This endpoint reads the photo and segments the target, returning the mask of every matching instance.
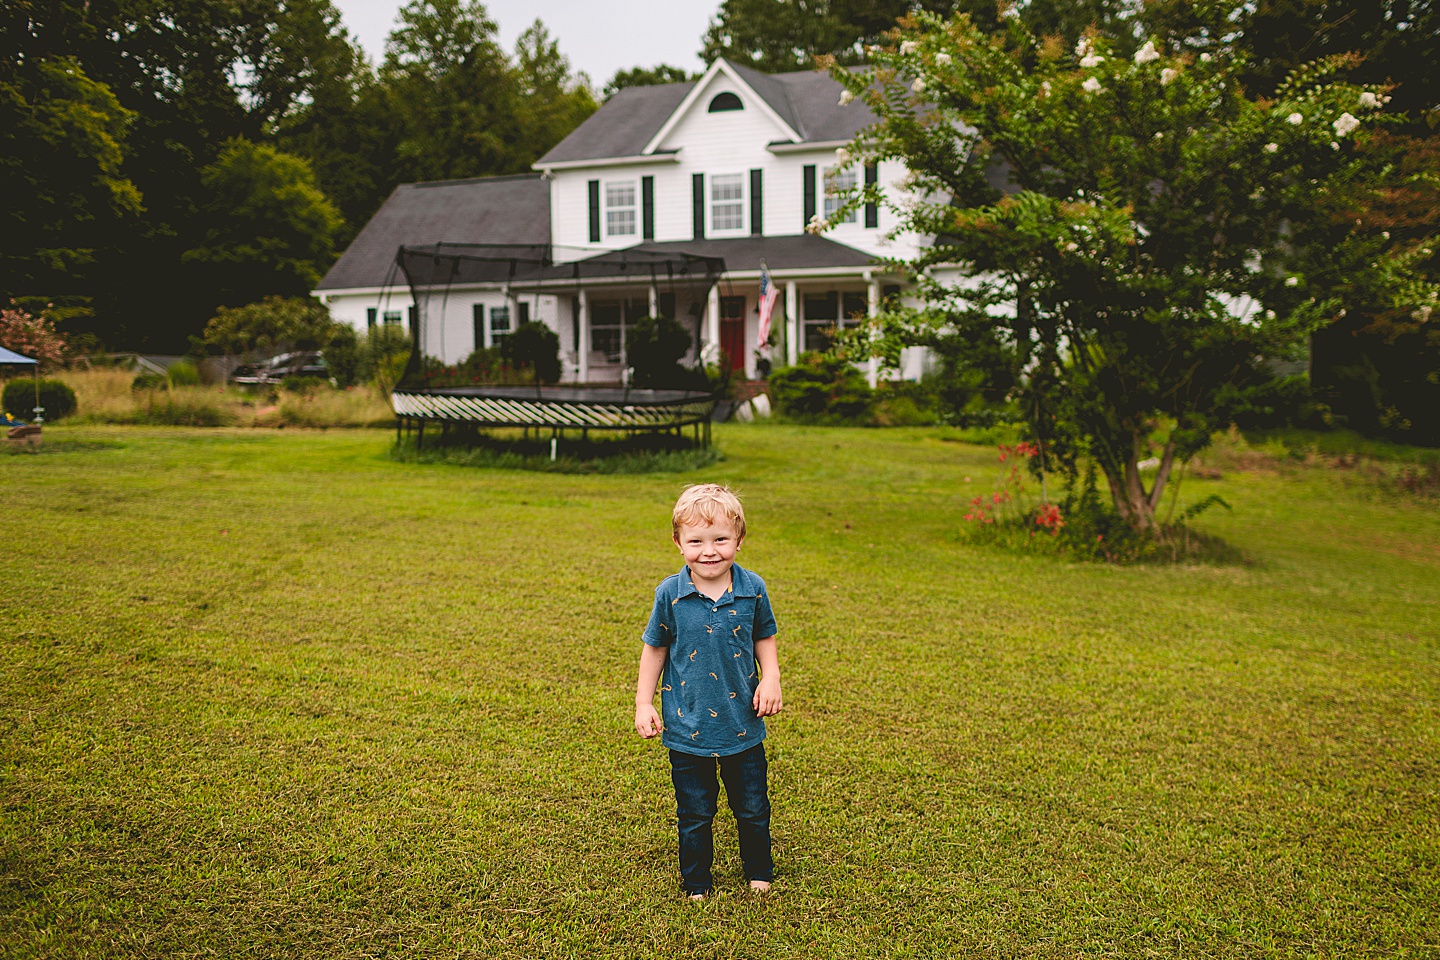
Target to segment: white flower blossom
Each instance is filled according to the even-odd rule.
[[[1274,320],[1276,317],[1276,312],[1272,309],[1268,309],[1265,313],[1265,317],[1269,320]]]
[[[1291,288],[1299,286],[1299,278],[1295,276],[1288,276],[1284,282],[1284,286]]]
[[[952,59],[951,55],[945,52],[936,53],[935,59],[937,64],[943,66],[951,65]]]
[[[1072,241],[1066,244],[1065,248],[1064,248],[1066,252],[1074,252],[1078,250],[1078,244]]]
[[[1105,60],[1100,54],[1091,53],[1080,60],[1080,66],[1083,68],[1092,68],[1097,66]]]
[[[1332,125],[1338,136],[1345,137],[1360,126],[1360,121],[1348,112],[1344,112],[1341,116],[1334,121]]]
[[[1379,107],[1379,102],[1375,94],[1369,91],[1361,92],[1359,100],[1360,107],[1369,109],[1373,109]]]
[[[1382,231],[1382,237],[1388,240],[1391,236],[1390,231]]]
[[[817,214],[812,216],[810,221],[805,228],[807,233],[814,234],[818,234],[824,232],[829,226],[828,222]]]
[[[1157,131],[1152,138],[1155,140],[1162,140],[1164,135],[1162,131]]]
[[[1156,49],[1153,40],[1147,40],[1143,47],[1134,55],[1134,62],[1138,65],[1142,65],[1160,59],[1161,55]]]
[[[1082,83],[1082,89],[1089,93],[1094,94],[1101,92],[1104,89],[1098,79],[1092,76]]]
[[[838,104],[839,106],[844,107],[854,100],[854,95],[850,90],[846,89],[841,92]]]
[[[1089,54],[1093,48],[1092,39],[1087,36],[1081,36],[1078,41],[1075,50],[1076,57],[1083,57]]]
[[[1334,150],[1338,151],[1340,148],[1340,144],[1335,141],[1330,141],[1330,147]]]
[[[848,149],[844,147],[836,148],[835,155],[836,164],[843,167],[849,164],[852,158]]]
[[[916,77],[911,85],[912,90],[917,93],[921,92],[926,89],[926,83],[923,77]]]
[[[1300,125],[1304,119],[1300,113],[1296,112],[1292,112],[1286,119],[1286,122],[1292,125]]]
[[[1000,16],[1007,19],[1019,18],[1019,12],[1017,7],[1013,3],[1003,8],[1000,12]]]
[[[1278,150],[1278,144],[1272,142],[1264,145],[1263,150],[1268,153],[1276,153]]]
[[[918,48],[918,42],[911,40],[902,41],[900,48],[900,53],[903,55],[910,55],[915,53]]]
[[[1052,84],[1047,80],[1042,82],[1040,89],[1042,94],[1046,96],[1050,95],[1052,91]]]
[[[1207,63],[1211,62],[1213,58],[1211,54],[1207,53],[1201,53],[1198,59],[1202,62]]]
[[[1428,322],[1433,312],[1433,307],[1427,304],[1418,308],[1412,313],[1412,317],[1419,322],[1423,323]]]
[[[1179,70],[1175,68],[1167,68],[1162,69],[1160,78],[1162,85],[1167,85],[1179,77]]]

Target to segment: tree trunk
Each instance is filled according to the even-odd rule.
[[[1115,509],[1131,528],[1142,533],[1157,533],[1155,514],[1173,468],[1175,449],[1174,437],[1167,441],[1151,489],[1147,491],[1138,465],[1142,444],[1142,436],[1138,431],[1133,434],[1130,449],[1122,463],[1102,463],[1101,468],[1105,474]]]

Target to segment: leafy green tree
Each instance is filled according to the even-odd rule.
[[[517,38],[515,54],[515,76],[520,95],[518,120],[521,138],[515,146],[527,163],[537,159],[577,127],[598,108],[586,76],[573,72],[567,58],[560,52],[558,42],[538,19]]]
[[[324,349],[351,328],[332,319],[327,308],[312,299],[271,296],[257,302],[238,307],[221,307],[205,326],[202,343],[213,352],[233,356],[266,357],[294,349]],[[351,330],[347,344],[353,346],[354,336]]]
[[[697,78],[685,69],[664,64],[660,64],[652,68],[637,67],[619,70],[615,74],[602,90],[602,99],[607,100],[622,88],[649,86],[686,82]]]
[[[201,245],[185,253],[185,260],[215,266],[216,294],[223,302],[238,303],[269,293],[302,295],[316,284],[334,255],[334,239],[341,227],[340,215],[316,185],[305,160],[236,138],[225,145],[216,161],[202,172],[202,181],[208,193],[203,205],[211,224]]]
[[[97,226],[133,224],[143,208],[139,191],[123,173],[128,127],[134,115],[122,107],[109,87],[90,78],[73,59],[61,59],[11,65],[0,74],[0,197],[0,297],[51,297],[90,294],[86,268],[95,260]]]
[[[867,45],[879,43],[887,32],[894,29],[899,18],[920,10],[949,12],[954,0],[724,0],[703,38],[702,58],[708,63],[722,56],[767,72],[795,71],[813,68],[816,55],[831,55],[842,65],[865,62]]]
[[[1038,438],[1063,461],[1087,454],[1105,475],[1116,511],[1135,531],[1154,531],[1157,505],[1175,466],[1204,448],[1261,376],[1256,361],[1287,357],[1343,309],[1345,286],[1363,282],[1395,307],[1426,308],[1436,293],[1413,272],[1429,244],[1374,236],[1362,227],[1338,239],[1311,227],[1332,197],[1374,176],[1355,148],[1384,118],[1385,88],[1334,81],[1338,60],[1301,68],[1266,101],[1250,96],[1236,78],[1247,65],[1244,51],[1231,43],[1193,58],[1182,39],[1148,37],[1131,57],[1119,57],[1107,39],[1084,36],[1073,52],[1013,18],[1003,35],[986,35],[963,15],[948,22],[920,14],[867,72],[832,68],[832,75],[880,116],[878,127],[851,145],[853,157],[905,160],[913,179],[901,196],[871,188],[850,199],[890,203],[905,229],[940,239],[909,266],[928,304],[923,310],[890,310],[847,342],[891,361],[903,345],[945,335],[993,357],[995,343]],[[1009,180],[1005,192],[992,189],[984,174],[1001,169]],[[1138,464],[1154,452],[1159,466],[1148,485]],[[1326,262],[1324,274],[1307,274],[1305,267]]]

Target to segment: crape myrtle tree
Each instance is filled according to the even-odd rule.
[[[1337,57],[1296,69],[1269,100],[1251,97],[1233,78],[1247,67],[1243,50],[1225,43],[1193,56],[1179,38],[1141,33],[1128,58],[1093,33],[1074,45],[1036,35],[1016,16],[998,33],[986,34],[962,14],[949,20],[921,13],[901,21],[888,46],[871,48],[872,68],[854,72],[832,65],[831,73],[845,88],[841,102],[863,98],[880,120],[838,157],[843,162],[902,159],[912,173],[900,189],[867,188],[849,199],[891,204],[904,232],[936,237],[936,243],[907,264],[926,306],[886,311],[844,344],[893,362],[902,346],[941,342],[1014,377],[1014,398],[1027,413],[1052,467],[1086,455],[1104,473],[1116,511],[1136,532],[1157,533],[1156,511],[1172,471],[1205,447],[1263,379],[1262,363],[1296,355],[1312,330],[1337,318],[1350,291],[1361,285],[1399,305],[1421,308],[1436,296],[1411,270],[1429,241],[1391,241],[1359,224],[1341,237],[1305,228],[1328,195],[1373,175],[1357,157],[1356,143],[1384,121],[1385,86],[1358,86],[1335,78],[1348,62]],[[1139,464],[1154,454],[1160,463],[1148,485]],[[1303,247],[1317,237],[1330,245],[1323,252]],[[1312,277],[1300,265],[1319,263],[1327,268]]]

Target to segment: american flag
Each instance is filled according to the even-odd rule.
[[[770,334],[771,318],[774,305],[778,292],[770,277],[767,264],[762,260],[762,269],[760,287],[758,344],[763,345],[768,342]]]

